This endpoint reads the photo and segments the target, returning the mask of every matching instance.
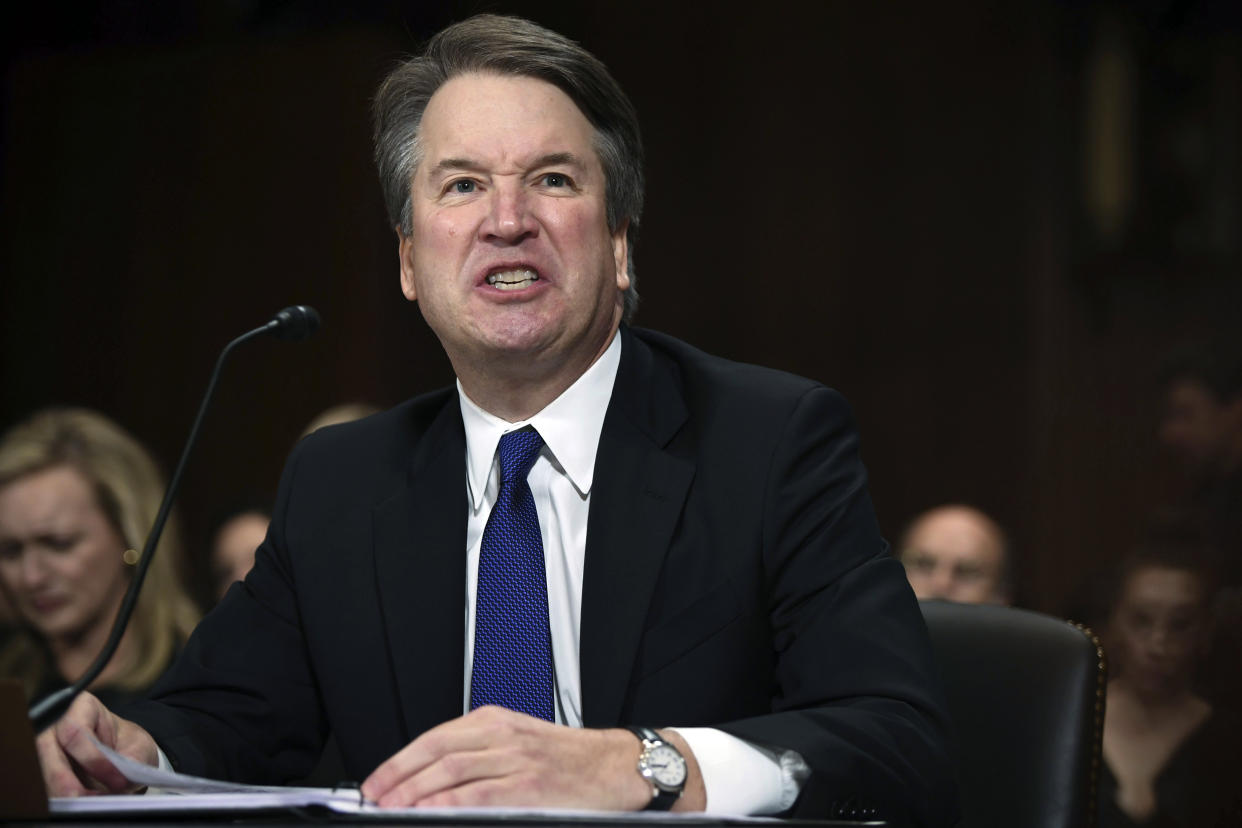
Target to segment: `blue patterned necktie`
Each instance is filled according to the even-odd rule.
[[[554,721],[552,664],[547,591],[542,540],[534,499],[526,478],[544,442],[532,427],[503,435],[499,443],[500,489],[482,535],[477,586],[475,635],[471,684],[471,710],[484,705],[498,705],[550,721]]]

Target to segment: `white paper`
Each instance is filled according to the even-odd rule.
[[[231,812],[320,807],[342,814],[369,815],[413,821],[444,822],[447,818],[502,822],[517,819],[592,822],[773,823],[781,820],[762,817],[728,817],[699,813],[623,812],[546,808],[383,808],[364,800],[357,789],[339,789],[248,785],[209,779],[162,770],[128,758],[101,744],[90,735],[96,746],[131,783],[159,790],[160,794],[51,798],[51,813],[108,814],[167,812]]]
[[[277,786],[261,786],[215,780],[163,770],[129,758],[100,743],[93,734],[87,733],[92,742],[115,767],[132,783],[158,789],[171,794],[226,793],[250,792],[281,793],[308,791],[319,793],[329,793],[334,789],[314,788],[296,788]],[[361,799],[360,793],[355,792],[351,795],[356,799]]]

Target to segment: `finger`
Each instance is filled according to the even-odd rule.
[[[437,807],[531,807],[535,806],[552,807],[564,804],[547,799],[541,787],[539,775],[529,770],[520,773],[478,780],[434,794],[414,803],[414,807],[424,808]]]
[[[490,749],[449,754],[432,762],[416,773],[402,780],[391,788],[376,803],[383,807],[410,807],[424,799],[477,781],[502,777],[520,769],[520,763],[516,762],[512,751]]]
[[[82,783],[56,739],[53,730],[49,728],[41,733],[36,740],[36,747],[45,785],[50,796],[63,797],[75,797],[91,793]]]
[[[146,730],[133,723],[118,717],[116,720],[117,726],[115,749],[120,754],[153,767],[158,766],[159,762],[159,750],[154,740]]]
[[[105,791],[120,792],[133,788],[132,783],[104,756],[90,739],[92,733],[102,743],[115,745],[116,735],[116,724],[112,720],[112,714],[91,696],[81,706],[77,701],[52,729],[56,741],[67,756],[72,766],[76,766],[85,777],[98,783]]]
[[[520,719],[534,719],[499,708],[480,708],[466,715],[442,724],[424,733],[376,768],[361,786],[363,795],[372,801],[378,801],[396,786],[442,757],[450,754],[481,750],[505,740],[514,727],[521,726]]]

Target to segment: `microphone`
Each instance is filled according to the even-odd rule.
[[[288,341],[302,341],[315,333],[320,325],[320,318],[318,312],[313,308],[303,305],[294,305],[285,308],[276,313],[266,326],[277,338]]]
[[[206,412],[213,397],[224,362],[237,346],[270,332],[280,339],[295,341],[306,339],[316,331],[320,322],[319,313],[309,306],[295,305],[280,310],[266,323],[235,338],[224,347],[217,360],[182,453],[168,486],[108,639],[97,657],[82,675],[70,685],[50,695],[29,709],[28,714],[36,733],[53,724],[79,694],[97,678],[116,651],[137,603],[137,599],[178,490],[190,453],[197,441]]]

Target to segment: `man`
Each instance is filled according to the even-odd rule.
[[[212,541],[209,557],[214,599],[218,600],[223,598],[233,583],[243,580],[254,564],[255,551],[265,538],[270,519],[266,511],[254,507],[230,513],[212,534]]]
[[[917,517],[903,536],[899,553],[911,586],[919,599],[944,599],[966,603],[1009,605],[1012,599],[1011,561],[1007,539],[998,524],[979,510],[963,505],[945,505],[928,511]]]
[[[1235,339],[1222,339],[1185,345],[1169,354],[1161,368],[1166,403],[1159,431],[1160,440],[1185,467],[1191,487],[1182,510],[1203,536],[1210,568],[1220,586],[1212,600],[1214,630],[1208,658],[1200,673],[1200,687],[1213,703],[1238,711],[1242,705],[1242,345]]]
[[[1159,432],[1160,440],[1185,467],[1193,487],[1188,507],[1203,527],[1219,559],[1218,566],[1226,583],[1235,586],[1242,585],[1242,349],[1227,340],[1184,346],[1170,354],[1162,368],[1165,394],[1164,412]]]
[[[377,97],[376,152],[391,219],[398,233],[402,287],[438,336],[458,376],[457,387],[416,398],[389,412],[308,436],[287,463],[269,534],[248,577],[201,626],[153,701],[115,718],[86,698],[39,741],[46,775],[57,791],[80,789],[74,768],[110,791],[124,787],[80,738],[88,726],[144,761],[166,760],[191,773],[276,782],[306,771],[330,728],[365,795],[383,805],[513,805],[887,816],[899,824],[944,825],[957,816],[945,719],[918,607],[877,532],[848,410],[837,394],[804,379],[708,357],[678,341],[621,324],[634,302],[632,246],[642,201],[641,147],[633,108],[599,61],[571,42],[525,21],[483,15],[449,28],[386,80]]]

